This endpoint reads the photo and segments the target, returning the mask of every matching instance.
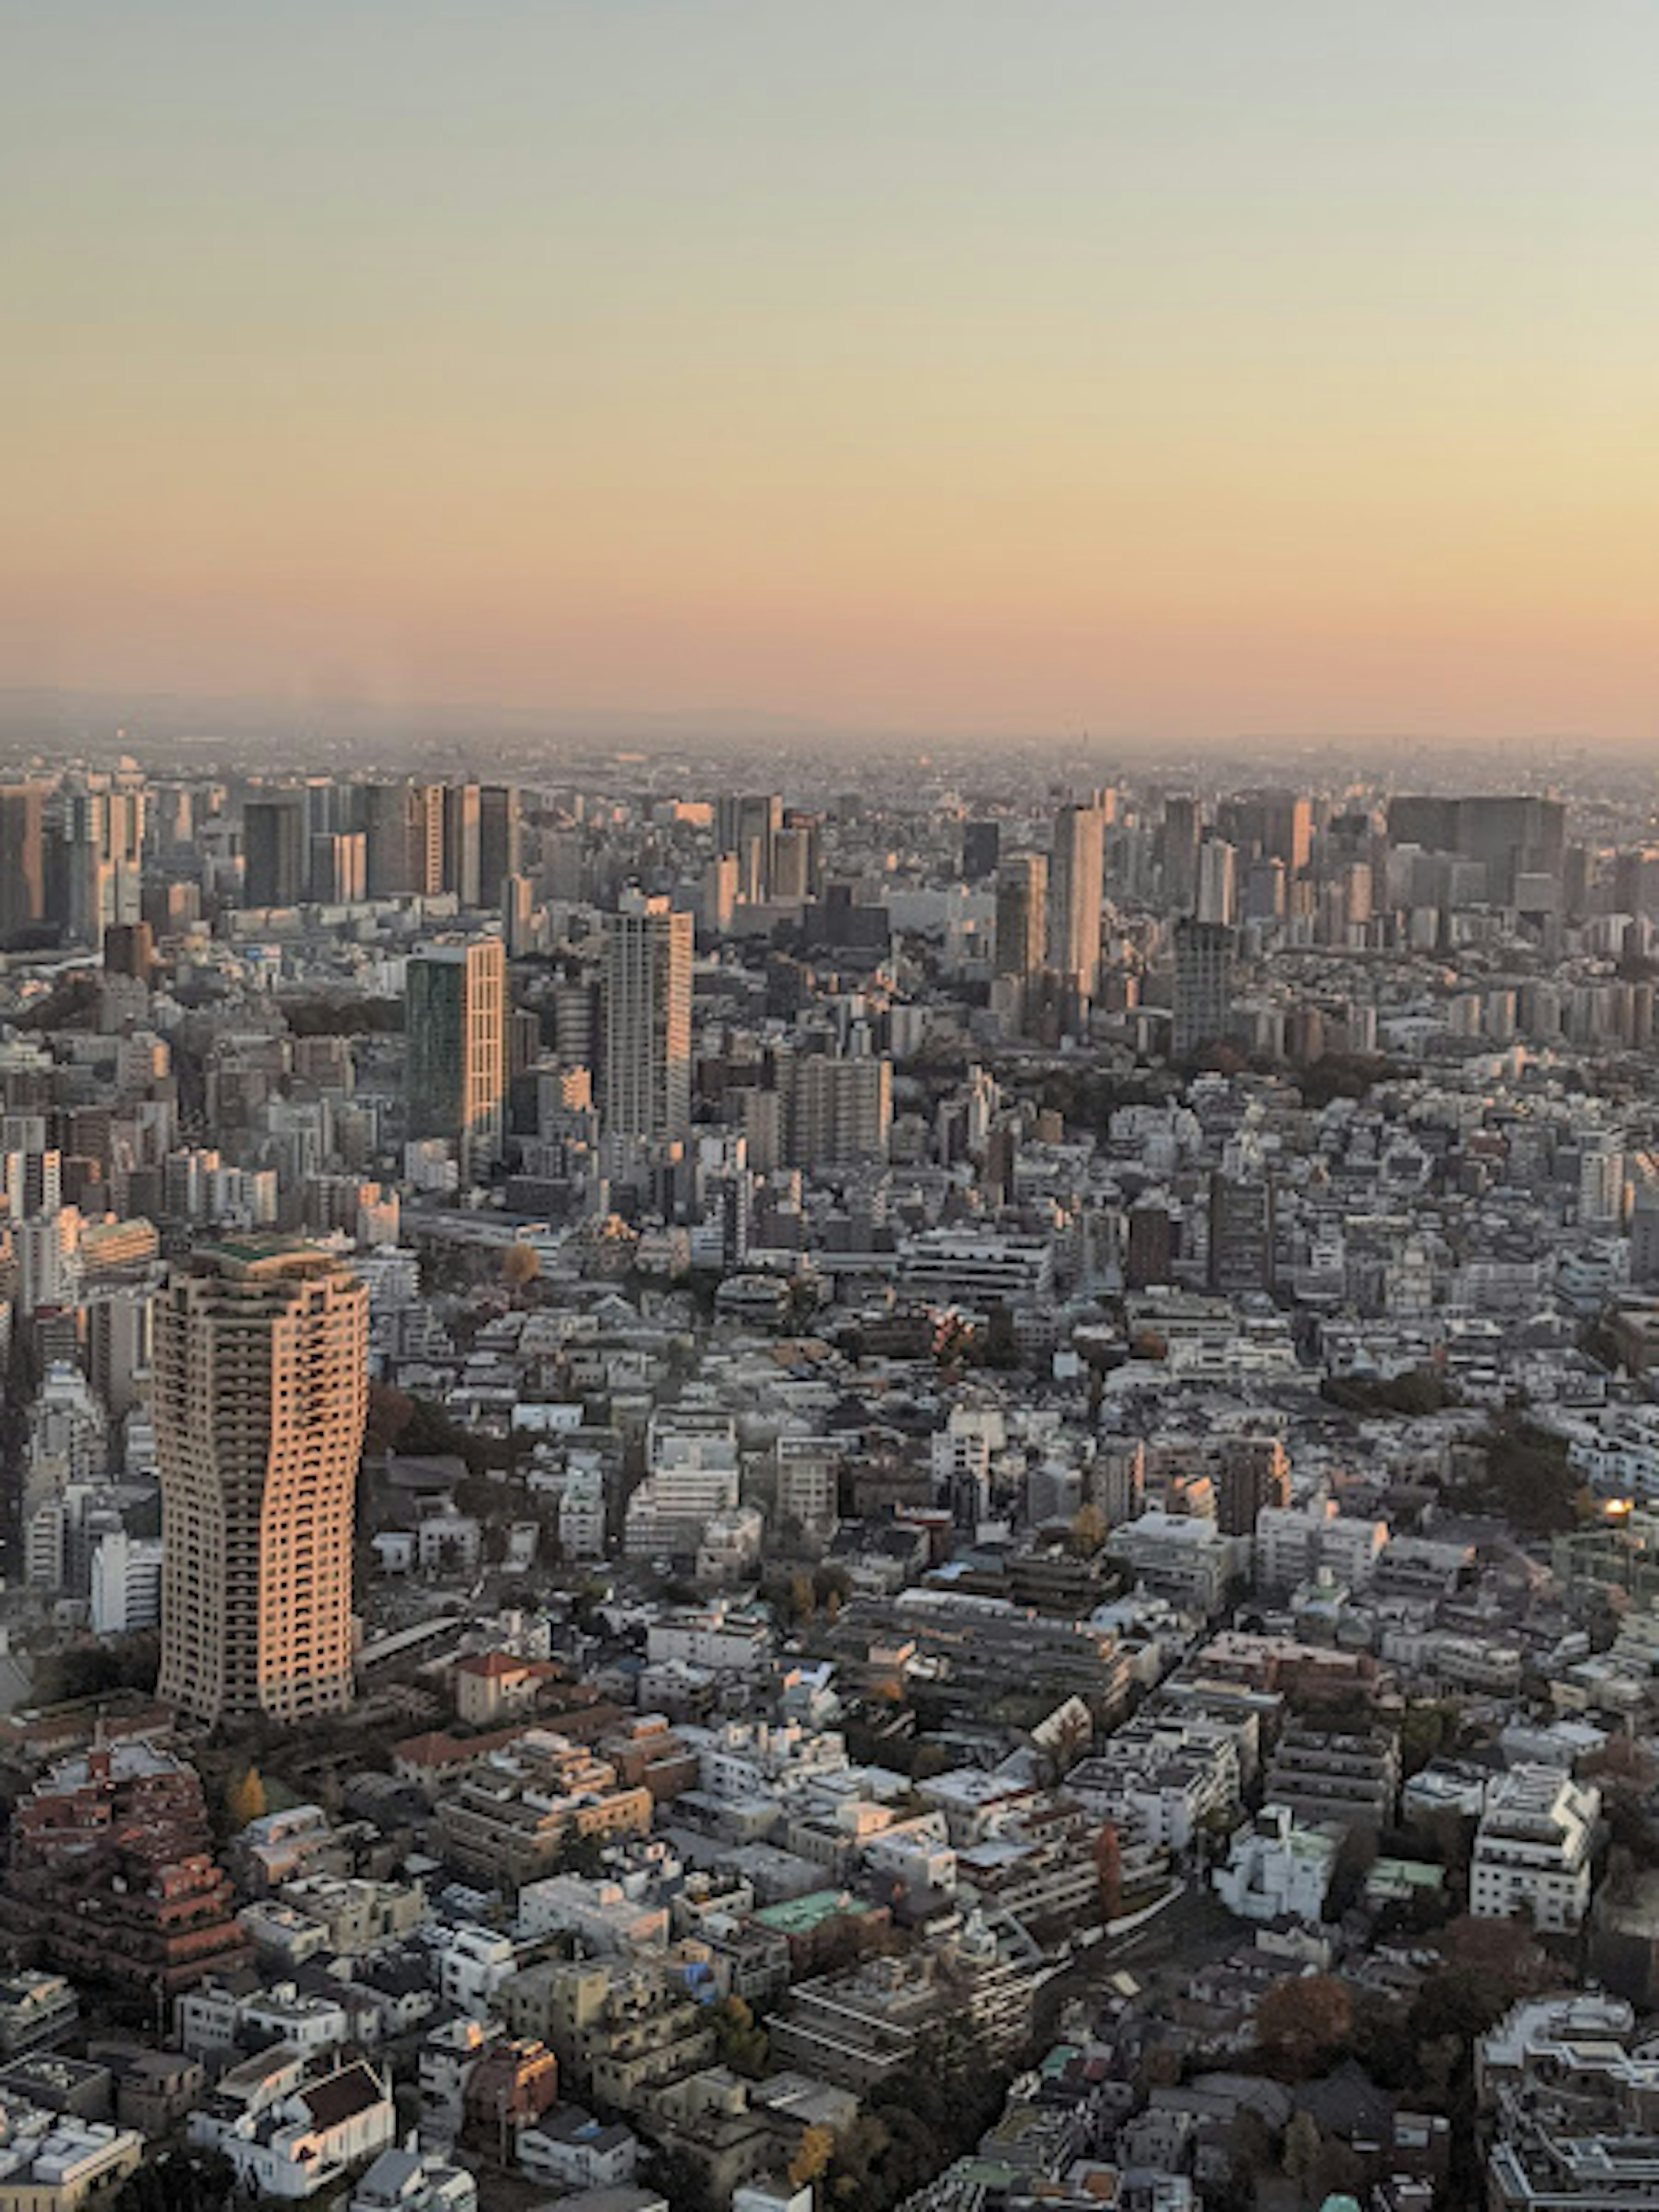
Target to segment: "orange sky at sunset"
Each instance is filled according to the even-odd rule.
[[[773,714],[927,732],[1097,731],[1194,739],[1249,729],[1653,738],[1659,719],[1659,18],[1650,6],[1194,0],[1162,10],[1109,4],[658,4],[644,0],[238,9],[69,4],[13,11],[0,130],[9,232],[0,684],[500,702],[548,710]]]

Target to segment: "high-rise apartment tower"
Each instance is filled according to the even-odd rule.
[[[162,1645],[159,1692],[188,1718],[212,1726],[265,1715],[291,1723],[346,1707],[352,1698],[352,1531],[355,1489],[367,1407],[367,1289],[341,1261],[313,1247],[257,1240],[202,1249],[175,1269],[156,1299],[154,1319],[154,1415],[161,1473],[163,1543]]]

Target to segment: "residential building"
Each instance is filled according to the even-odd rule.
[[[1590,1902],[1593,1852],[1601,1800],[1597,1790],[1575,1784],[1568,1774],[1551,1766],[1520,1765],[1505,1775],[1490,1792],[1477,1829],[1470,1871],[1470,1912],[1479,1918],[1503,1918],[1526,1912],[1538,1929],[1553,1933],[1575,1931],[1583,1921]]]
[[[264,1715],[289,1723],[346,1707],[353,1696],[351,1549],[355,1488],[367,1406],[368,1291],[347,1267],[315,1248],[252,1241],[202,1249],[173,1270],[156,1303],[155,1414],[163,1507],[162,1650],[158,1693],[187,1717],[208,1725]]]
[[[507,975],[505,946],[498,936],[432,941],[423,945],[408,963],[405,1005],[409,1133],[415,1139],[442,1138],[453,1144],[464,1176],[480,1181],[501,1154],[507,1090]]]

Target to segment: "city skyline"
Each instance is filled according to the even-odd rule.
[[[40,2212],[1659,2212],[1659,447],[1658,14],[1636,1],[1191,0],[293,0],[283,9],[64,0],[11,9],[0,120],[12,339],[0,381],[0,2204]]]
[[[1646,438],[1658,333],[1644,270],[1655,189],[1648,152],[1659,24],[1638,7],[1335,9],[1282,1],[1267,9],[1046,10],[843,8],[318,9],[232,21],[191,5],[31,11],[3,98],[18,226],[15,309],[26,337],[5,365],[12,520],[0,574],[0,672],[12,686],[255,697],[302,720],[321,702],[425,709],[481,700],[580,728],[585,716],[988,738],[1094,732],[1148,744],[1225,743],[1232,732],[1651,742],[1656,479]]]

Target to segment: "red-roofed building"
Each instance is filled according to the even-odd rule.
[[[551,1662],[525,1659],[501,1650],[464,1656],[455,1662],[453,1672],[455,1705],[459,1720],[467,1726],[486,1727],[510,1715],[527,1713],[534,1706],[544,1684],[560,1679],[562,1670]]]

